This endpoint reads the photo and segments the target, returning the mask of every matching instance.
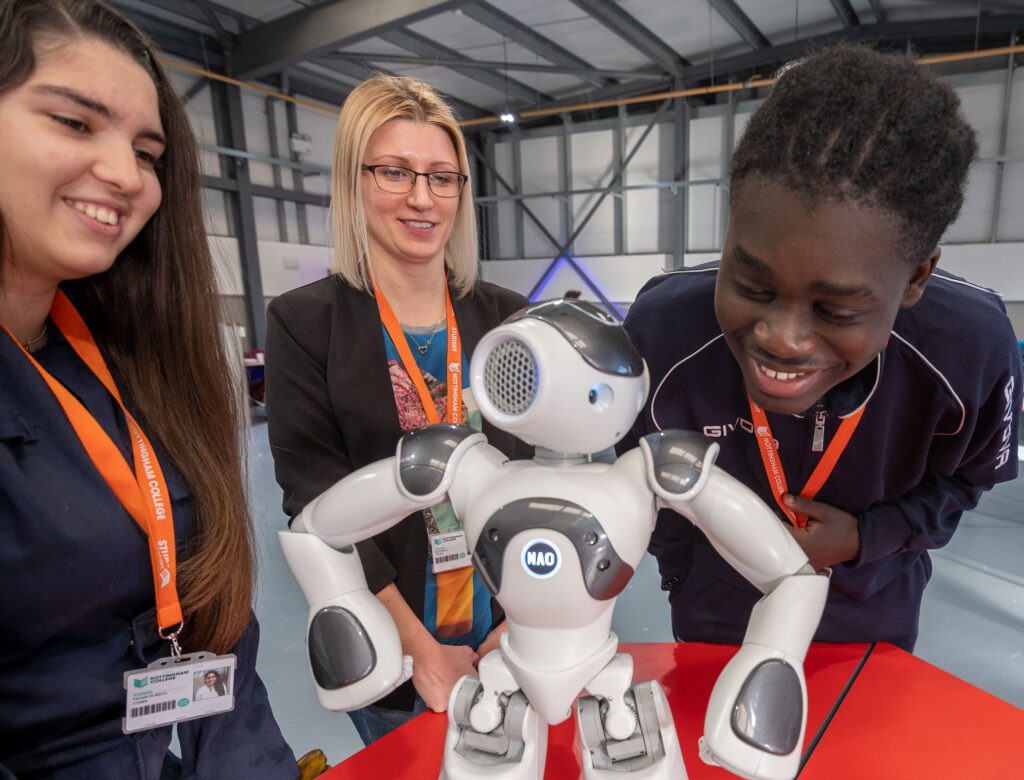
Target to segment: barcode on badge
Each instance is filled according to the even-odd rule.
[[[130,717],[138,717],[175,709],[176,707],[176,701],[171,700],[150,705],[132,708],[130,712]]]
[[[436,564],[441,564],[457,560],[460,558],[460,554],[452,554],[450,555],[442,556],[438,556],[435,560]]]

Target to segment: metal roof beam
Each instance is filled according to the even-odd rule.
[[[991,11],[999,12],[1020,13],[1023,11],[1021,0],[1008,0],[1001,2],[996,2],[989,0],[935,0],[941,4],[967,6],[977,9],[980,5],[982,12]]]
[[[595,68],[584,60],[551,40],[537,33],[511,16],[484,2],[471,2],[461,9],[464,15],[485,26],[563,69],[563,71],[580,73],[582,79],[597,87],[609,86],[610,80],[600,76]]]
[[[777,65],[804,56],[809,52],[827,45],[847,41],[867,40],[876,42],[914,40],[921,41],[963,38],[965,43],[974,39],[976,29],[983,35],[1008,35],[1016,29],[1024,29],[1024,14],[995,16],[983,15],[980,20],[976,17],[963,17],[907,22],[893,22],[882,24],[863,25],[717,60],[713,67],[716,78],[730,74],[743,75],[759,68]],[[685,83],[699,82],[712,77],[710,62],[686,68],[682,75]]]
[[[982,35],[1009,35],[1015,30],[1024,29],[1024,14],[996,16],[983,15],[980,21],[975,17],[864,25],[803,40],[756,50],[715,61],[713,68],[716,79],[731,76],[746,78],[753,72],[768,68],[762,75],[768,77],[777,66],[825,46],[843,41],[894,41],[963,38],[965,43],[974,39],[976,25]],[[555,109],[582,102],[610,100],[666,91],[676,88],[673,82],[654,85],[634,82],[614,86],[606,89],[579,93],[535,106],[543,110]],[[680,81],[685,85],[698,85],[713,76],[710,62],[685,68]]]
[[[532,106],[537,104],[540,100],[550,100],[549,96],[543,94],[523,83],[496,72],[491,68],[479,66],[473,69],[474,60],[458,52],[438,44],[431,39],[409,30],[391,30],[378,36],[386,41],[423,57],[430,58],[434,57],[465,62],[464,75],[477,81],[513,99]]]
[[[771,43],[748,17],[734,0],[708,0],[711,6],[743,39],[753,49],[769,47]]]
[[[219,38],[226,43],[231,41],[232,35],[224,28],[214,9],[207,0],[195,0]]]
[[[406,25],[464,5],[469,0],[329,0],[314,6],[310,6],[239,35],[233,53],[234,74],[241,78],[252,79],[281,69],[298,61],[312,58],[319,55],[368,38],[378,36]]]
[[[486,68],[499,70],[537,72],[555,74],[591,74],[607,78],[593,79],[605,86],[611,86],[614,82],[607,80],[612,78],[628,80],[663,81],[668,77],[664,72],[650,71],[598,69],[592,66],[560,65],[460,59],[456,60],[387,53],[353,52],[337,52],[322,56],[319,61],[342,62],[375,62],[422,66],[441,66],[457,70]]]
[[[330,54],[330,60],[323,58],[316,60],[314,64],[332,71],[353,81],[357,84],[377,73],[387,75],[396,75],[395,73],[362,61],[345,61],[336,59]],[[475,105],[446,94],[445,98],[455,109],[460,119],[472,119],[487,116],[493,116],[493,111],[487,111]],[[298,88],[297,75],[302,74],[317,78],[323,82],[328,82],[328,77],[300,67],[288,70],[292,77],[292,83]],[[340,105],[351,89],[347,85],[338,83],[337,88],[342,91],[341,97],[328,101]]]
[[[209,19],[198,5],[178,2],[173,4],[167,0],[111,0],[110,5],[123,12],[131,19],[137,19],[141,15],[160,20],[165,24],[170,24],[202,32],[209,35],[216,35],[217,31],[211,24]]]
[[[849,0],[831,0],[831,3],[842,23],[844,28],[856,27],[860,25],[860,21]]]
[[[610,30],[671,74],[677,74],[689,63],[649,29],[611,0],[569,0],[575,5],[589,14]]]
[[[535,108],[550,109],[574,105],[584,102],[611,100],[671,90],[674,83],[671,79],[667,79],[655,83],[635,81],[617,84],[600,90],[584,90],[563,96],[550,102],[540,104]]]

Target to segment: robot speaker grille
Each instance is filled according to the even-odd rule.
[[[537,366],[533,355],[527,345],[517,339],[510,339],[497,345],[488,356],[484,368],[485,392],[487,397],[499,412],[510,415],[518,415],[524,413],[531,405],[537,395]]]

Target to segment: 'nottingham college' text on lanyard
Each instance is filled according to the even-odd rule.
[[[164,476],[150,441],[124,403],[107,365],[83,319],[65,295],[58,289],[49,316],[72,348],[116,401],[126,420],[132,439],[134,474],[118,447],[82,403],[55,378],[7,331],[53,392],[92,462],[126,510],[147,535],[156,597],[157,621],[162,637],[170,639],[176,654],[178,649],[176,639],[182,623],[182,613],[176,586],[176,558],[172,510]]]
[[[432,424],[441,423],[441,417],[427,387],[420,368],[413,357],[404,334],[391,307],[371,276],[375,296],[378,304],[381,320],[398,352],[405,370],[416,387],[428,420]],[[447,285],[445,285],[446,331],[447,414],[446,421],[455,424],[462,423],[462,401],[461,390],[462,356],[461,339]]]
[[[755,432],[768,481],[776,502],[793,525],[799,528],[807,527],[807,515],[795,512],[783,502],[783,496],[789,492],[786,477],[775,444],[771,429],[764,411],[753,399],[748,396]],[[829,477],[862,417],[865,407],[863,406],[843,421],[799,495],[811,501]]]

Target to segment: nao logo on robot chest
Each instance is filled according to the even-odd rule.
[[[558,547],[551,541],[541,538],[532,540],[524,546],[522,554],[522,564],[527,573],[537,578],[543,579],[551,577],[559,570],[562,560],[561,554]]]

